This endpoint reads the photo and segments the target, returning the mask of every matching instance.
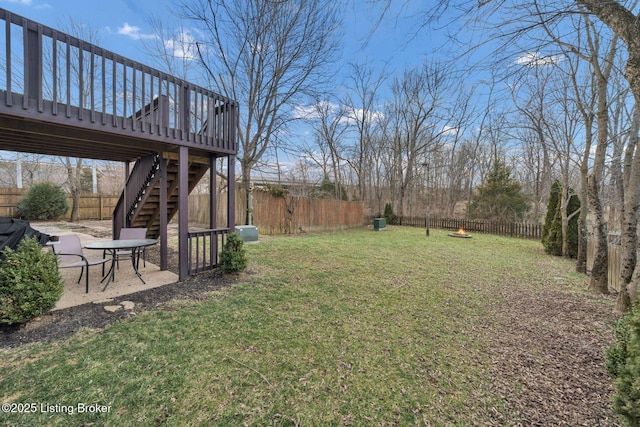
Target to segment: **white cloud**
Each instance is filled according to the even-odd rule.
[[[514,62],[519,65],[532,66],[543,66],[556,64],[562,61],[563,57],[560,55],[552,55],[544,56],[537,52],[530,52],[518,57]]]
[[[298,105],[294,106],[293,113],[293,117],[296,119],[300,119],[311,120],[318,119],[321,117],[318,111],[318,106],[322,109],[328,109],[329,114],[335,114],[339,110],[339,106],[331,103],[327,101],[321,101],[320,104],[306,105]]]
[[[459,130],[459,128],[450,126],[444,126],[441,133],[443,135],[450,135],[454,136],[458,134]]]
[[[374,111],[366,111],[363,109],[356,109],[349,112],[342,120],[348,124],[353,124],[357,121],[364,120],[370,123],[376,123],[382,121],[384,118],[384,112]]]
[[[5,2],[11,3],[15,3],[27,6],[31,6],[32,4],[32,0],[5,0]]]
[[[164,47],[169,54],[174,57],[183,59],[192,60],[197,58],[196,40],[188,31],[183,31],[175,38],[170,39],[164,42]]]
[[[363,109],[357,109],[349,111],[339,119],[342,124],[353,125],[355,122],[363,119],[371,123],[375,123],[384,119],[384,113],[376,111],[367,112]],[[313,120],[320,119],[321,115],[318,111],[318,104],[312,105],[296,105],[293,110],[293,117],[297,119]],[[333,115],[338,114],[341,109],[339,105],[331,103],[327,101],[321,101],[320,106],[319,104],[321,110],[326,110],[329,115]]]
[[[141,29],[139,27],[130,25],[125,21],[124,25],[117,30],[117,34],[126,36],[131,38],[135,40],[148,39],[152,39],[157,37],[152,34],[147,34],[141,33]]]

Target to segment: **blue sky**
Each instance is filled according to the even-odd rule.
[[[118,54],[158,68],[143,45],[153,38],[152,17],[166,23],[176,19],[170,10],[177,7],[175,0],[0,0],[0,7],[27,18],[58,30],[69,32],[70,24],[86,26],[92,32],[97,31],[98,37],[96,44]],[[422,0],[395,1],[382,22],[375,26],[382,13],[382,2],[375,3],[365,0],[345,0],[344,17],[344,50],[336,67],[335,75],[344,78],[350,62],[365,62],[380,70],[386,65],[386,71],[401,73],[405,68],[421,65],[424,61],[426,52],[440,46],[445,41],[437,38],[437,34],[426,34],[423,30],[418,37],[414,37],[419,20],[418,13],[426,6]],[[303,137],[311,132],[307,129],[293,131]],[[337,88],[342,83],[337,77]]]
[[[150,18],[154,16],[164,21],[172,20],[170,9],[175,6],[175,0],[14,0],[0,0],[0,7],[50,27],[61,30],[69,26],[70,18],[76,24],[86,25],[90,29],[99,31],[99,45],[126,57],[149,64],[148,54],[143,47],[144,40],[152,36]],[[395,2],[393,7],[401,7],[391,10],[363,48],[364,42],[370,34],[381,13],[381,6],[373,5],[365,0],[352,0],[345,9],[345,29],[343,61],[337,65],[339,73],[349,61],[364,61],[382,67],[386,63],[391,64],[392,69],[400,71],[405,67],[418,65],[423,62],[427,49],[438,44],[437,40],[429,38],[429,43],[424,43],[424,37],[414,39],[412,35],[418,19],[413,16],[424,6],[424,1]]]

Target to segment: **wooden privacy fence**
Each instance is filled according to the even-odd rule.
[[[258,228],[260,234],[292,234],[315,230],[339,229],[362,226],[364,215],[364,202],[352,202],[329,199],[319,199],[290,196],[278,197],[272,196],[270,192],[258,191],[253,192],[253,213],[254,223]],[[189,220],[196,223],[207,224],[209,216],[209,202],[208,195],[192,195],[189,199]],[[235,200],[236,224],[244,224],[245,220],[246,202],[243,190],[237,190]],[[227,196],[224,192],[217,195],[217,227],[227,225],[226,210],[221,208],[227,204]]]
[[[255,191],[253,195],[254,207],[254,224],[258,227],[261,234],[291,234],[314,230],[337,229],[362,226],[364,215],[364,204],[360,202],[351,202],[328,199],[317,199],[287,196],[283,197],[273,197],[270,192]],[[80,195],[79,220],[110,220],[120,196],[89,195]],[[191,194],[189,198],[189,221],[201,224],[209,224],[209,198],[208,194],[198,195]],[[16,206],[26,189],[0,188],[0,217],[17,217]],[[217,227],[225,227],[227,223],[226,213],[227,193],[223,192],[217,195]],[[243,191],[239,189],[236,193],[236,224],[243,224],[245,220],[245,209],[246,203]],[[67,198],[71,206],[71,197]]]
[[[471,232],[491,234],[511,237],[540,240],[542,235],[542,225],[535,223],[502,222],[479,220],[472,220],[449,218],[443,218],[431,216],[429,223],[430,228],[456,230],[463,227],[465,231]],[[426,218],[424,217],[397,217],[392,224],[419,227],[426,227]],[[367,217],[367,223],[371,223],[374,217]]]
[[[621,257],[620,242],[620,234],[618,233],[612,232],[608,234],[608,243],[607,247],[608,259],[608,287],[619,292],[620,290]],[[587,271],[591,272],[595,258],[596,242],[592,234],[589,234],[587,238]]]
[[[90,194],[86,195],[81,195],[79,199],[79,219],[84,220],[102,220],[111,219],[114,208],[118,200],[118,196],[107,196],[101,195]],[[2,188],[0,191],[0,217],[10,217],[15,218],[18,216],[17,211],[17,206],[21,198],[29,189],[7,188]],[[71,207],[72,201],[70,196],[67,199]],[[68,218],[69,211],[66,215]]]

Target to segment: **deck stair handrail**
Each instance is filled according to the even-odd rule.
[[[113,235],[115,239],[118,236],[121,228],[129,226],[134,211],[143,200],[157,176],[160,165],[160,155],[156,153],[141,159],[136,162],[128,178],[124,189],[114,210],[113,219]]]

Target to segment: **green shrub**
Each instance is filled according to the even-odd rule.
[[[640,309],[636,308],[619,320],[616,326],[614,343],[605,352],[607,369],[613,380],[615,391],[613,397],[613,410],[618,414],[625,425],[630,426],[640,426]]]
[[[396,216],[393,211],[393,207],[392,207],[391,203],[386,203],[383,216],[386,220],[387,224],[393,224],[396,218]]]
[[[66,194],[61,187],[49,182],[41,182],[33,185],[26,194],[22,197],[17,206],[17,211],[21,218],[32,220],[46,220],[59,218],[69,210],[69,205]]]
[[[244,242],[237,232],[229,234],[228,238],[220,254],[220,266],[223,273],[234,273],[243,271],[247,266],[246,250],[243,248]]]
[[[27,238],[22,241],[17,250],[6,247],[3,251],[4,258],[0,261],[0,323],[9,324],[25,322],[46,312],[54,307],[62,295],[64,283],[58,269],[56,256],[50,252],[43,249],[35,238]]]
[[[547,210],[542,232],[542,242],[547,253],[553,255],[558,256],[562,256],[562,240],[560,218],[560,210],[559,208],[561,200],[561,186],[558,180],[555,180],[551,187]]]
[[[563,233],[562,232],[562,194],[563,188],[557,179],[552,185],[542,233],[542,242],[547,253],[556,256],[562,256]],[[569,200],[567,204],[566,211],[569,218],[567,230],[567,257],[576,258],[578,249],[578,214],[573,214],[580,209],[580,201],[577,195],[572,188],[569,188]]]
[[[631,312],[628,312],[616,322],[614,329],[614,341],[611,346],[605,349],[605,365],[609,374],[612,379],[616,379],[624,366],[628,354],[627,349],[630,336],[630,328]]]

